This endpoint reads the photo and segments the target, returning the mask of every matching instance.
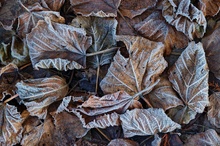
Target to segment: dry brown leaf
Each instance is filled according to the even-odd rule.
[[[201,11],[202,11],[205,16],[214,16],[218,14],[220,10],[220,1],[218,0],[199,0],[199,7]]]
[[[13,63],[9,63],[9,64],[1,68],[0,69],[0,76],[4,74],[15,72],[19,71],[18,70],[18,67],[14,64]]]
[[[53,11],[59,11],[63,4],[64,4],[65,0],[41,0],[43,6],[52,10]]]
[[[121,3],[119,9],[122,15],[127,17],[131,19],[137,16],[142,14],[143,13],[147,10],[151,8],[156,6],[157,2],[157,0],[144,0],[146,1],[140,0],[133,1],[129,0],[121,0]]]
[[[216,132],[215,130],[211,129],[210,129],[206,131],[201,133],[196,134],[192,136],[191,135],[189,139],[186,143],[186,144],[183,145],[186,146],[219,146],[220,144],[220,138]]]
[[[217,92],[213,94],[209,97],[210,101],[210,104],[208,108],[208,114],[207,112],[208,119],[210,122],[210,123],[214,125],[218,128],[220,128],[220,113],[219,109],[220,105],[220,92]]]
[[[160,80],[160,81],[149,94],[146,95],[146,97],[151,104],[154,108],[161,108],[165,111],[171,108],[176,107],[182,105],[182,106],[184,105],[182,101],[179,99],[177,94],[173,89],[171,84],[167,78],[163,77]]]
[[[77,16],[76,18],[72,20],[72,25],[76,27],[83,28],[86,30],[87,35],[92,36],[93,40],[93,44],[92,45],[87,51],[87,53],[95,53],[101,51],[110,49],[112,47],[116,46],[116,41],[115,39],[116,35],[116,31],[117,21],[113,18],[107,18],[89,17]],[[94,68],[107,64],[111,62],[115,51],[109,51],[109,52],[97,55],[91,56],[87,58],[87,64],[93,67]]]
[[[117,40],[125,43],[129,56],[130,57],[126,58],[121,54],[120,50],[117,52],[114,58],[114,62],[112,62],[107,74],[103,80],[101,81],[100,85],[104,93],[113,93],[119,91],[126,91],[129,95],[140,94],[144,94],[149,93],[158,82],[159,81],[158,77],[163,71],[167,67],[167,63],[163,57],[164,49],[164,45],[161,43],[153,42],[141,37],[129,36],[117,36]]]
[[[121,0],[76,0],[70,0],[70,2],[74,11],[78,14],[80,14],[87,17],[90,16],[107,17],[116,17],[117,15],[117,11],[120,4]]]
[[[220,43],[220,36],[219,38],[220,32],[220,26],[216,28],[215,28],[214,32],[210,35],[206,37],[203,38],[202,41],[207,58],[207,62],[211,72],[213,72],[216,78],[218,78],[220,81],[220,65],[219,67],[220,59],[219,57],[220,53],[220,49],[219,51]]]
[[[67,94],[68,90],[68,86],[65,81],[65,80],[58,76],[55,76],[48,78],[30,79],[19,82],[16,84],[17,90],[17,92],[20,98],[32,116],[37,116],[42,119],[46,118],[47,112],[47,107],[54,102],[62,99]]]
[[[9,145],[14,145],[20,142],[20,141],[22,137],[22,133],[23,129],[22,124],[23,121],[19,112],[18,112],[16,107],[12,105],[1,103],[0,104],[0,128],[0,145],[11,146]]]
[[[177,122],[182,124],[186,124],[195,117],[196,113],[201,113],[203,112],[205,107],[209,104],[208,93],[208,77],[209,71],[205,56],[205,52],[204,51],[201,43],[199,43],[195,44],[195,42],[191,42],[188,46],[182,53],[181,55],[175,63],[170,69],[169,74],[169,79],[172,84],[173,88],[176,90],[179,95],[185,106],[182,106],[182,109],[177,111],[178,112],[173,115],[173,120]]]
[[[182,127],[178,124],[174,122],[166,115],[162,109],[150,108],[148,109],[136,109],[129,111],[128,109],[125,114],[120,115],[121,124],[123,129],[124,137],[131,137],[137,135],[154,135],[160,132],[165,133],[173,131],[178,128],[180,128]]]
[[[49,20],[51,19],[46,19],[46,21],[39,20],[37,25],[27,36],[27,44],[29,48],[30,56],[32,63],[33,67],[37,69],[39,68],[49,68],[53,67],[59,70],[78,69],[86,67],[86,51],[92,43],[92,38],[85,36],[86,32],[82,29],[67,25],[63,24],[54,23]]]
[[[192,40],[196,37],[198,38],[202,38],[206,30],[207,23],[204,14],[203,16],[203,12],[198,9],[192,4],[190,0],[165,0],[163,4],[163,15],[167,22],[175,27],[178,31],[182,32],[191,40]]]
[[[136,142],[129,139],[124,139],[118,138],[120,139],[115,139],[110,141],[108,145],[109,146],[138,146],[140,145]]]
[[[163,42],[165,45],[166,54],[169,55],[173,48],[178,48],[178,49],[186,47],[188,43],[188,39],[183,33],[178,31],[173,27],[166,22],[162,15],[160,11],[153,11],[150,15],[143,20],[138,23],[135,24],[134,27],[136,31],[142,35],[142,36],[154,41]]]
[[[45,17],[49,17],[51,20],[51,21],[59,23],[64,23],[65,21],[65,19],[61,16],[59,12],[50,11],[47,9],[42,7],[39,3],[35,3],[34,5],[28,7],[28,12],[22,13],[18,18],[18,25],[17,29],[18,35],[24,38],[26,37],[26,34],[30,33],[33,27],[34,28],[36,26],[38,21],[40,20],[44,20]]]

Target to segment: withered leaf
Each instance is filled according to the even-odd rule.
[[[208,112],[207,115],[210,122],[210,123],[214,125],[218,128],[220,128],[220,113],[219,109],[220,105],[220,93],[218,92],[217,92],[213,94],[209,97],[210,101],[210,104],[208,108]]]
[[[49,17],[53,22],[64,23],[65,21],[65,19],[61,16],[59,12],[51,11],[50,11],[47,9],[42,7],[39,3],[35,3],[34,5],[28,7],[29,12],[26,12],[22,14],[18,17],[18,25],[17,29],[18,35],[24,38],[26,37],[26,34],[30,33],[33,27],[34,28],[36,26],[38,21],[40,20],[44,20],[45,17]]]
[[[219,146],[220,144],[220,138],[216,132],[215,130],[211,129],[210,129],[206,131],[201,133],[196,134],[192,136],[191,135],[189,139],[184,146],[198,146],[200,145],[203,146],[201,145],[206,146]]]
[[[176,107],[182,105],[182,106],[184,105],[182,101],[179,99],[177,94],[173,89],[171,84],[167,78],[164,77],[160,79],[160,81],[154,88],[150,93],[145,96],[154,108],[161,108],[165,111],[171,108]]]
[[[63,4],[64,4],[65,0],[41,0],[43,6],[47,8],[49,8],[53,11],[59,11]]]
[[[169,79],[172,84],[173,88],[176,90],[179,95],[185,106],[184,105],[180,111],[179,109],[174,117],[174,121],[186,124],[195,117],[196,113],[201,113],[203,112],[205,107],[209,104],[208,93],[208,75],[209,71],[206,60],[204,51],[201,43],[190,42],[188,46],[182,53],[181,55],[175,63],[170,69],[169,74]]]
[[[87,17],[90,16],[107,17],[116,17],[117,15],[117,11],[120,4],[121,0],[76,0],[70,0],[70,2],[74,11],[78,14],[80,14]]]
[[[148,109],[136,109],[129,111],[128,109],[125,114],[120,115],[121,124],[123,129],[124,137],[131,137],[137,135],[154,135],[160,132],[165,133],[170,132],[178,128],[180,128],[182,127],[178,124],[174,122],[166,115],[162,109],[150,108]]]
[[[92,36],[93,42],[92,46],[86,51],[89,53],[94,53],[100,51],[107,50],[116,45],[116,40],[115,40],[117,21],[113,18],[107,18],[89,17],[77,16],[76,18],[72,20],[72,25],[76,27],[80,27],[85,28],[87,35]],[[95,55],[87,58],[88,60],[87,59],[88,64],[94,68],[110,63],[113,57],[114,53],[114,51],[108,51],[110,52],[99,55]]]
[[[170,53],[172,50],[172,48],[184,48],[186,47],[188,43],[188,39],[183,33],[178,31],[173,27],[166,22],[162,15],[160,11],[155,11],[152,13],[142,21],[134,25],[135,30],[141,34],[142,36],[154,41],[163,42],[165,45],[166,54],[170,54]]]
[[[214,16],[218,14],[220,10],[220,1],[218,0],[199,0],[199,7],[201,11],[202,9],[202,11],[205,16]]]
[[[109,146],[138,146],[140,145],[136,142],[128,139],[124,139],[118,138],[120,139],[115,139],[110,141],[108,145]]]
[[[129,56],[130,57],[126,58],[121,54],[120,50],[118,50],[114,58],[114,62],[112,62],[107,74],[101,82],[100,85],[104,93],[113,93],[119,91],[126,91],[130,95],[141,93],[146,93],[150,92],[153,88],[159,81],[158,77],[163,71],[167,67],[167,63],[163,57],[164,49],[164,45],[161,43],[153,42],[141,37],[129,36],[117,36],[117,40],[125,43]]]
[[[55,76],[48,78],[30,79],[21,81],[16,84],[17,90],[17,92],[20,98],[32,116],[37,116],[42,119],[46,118],[47,111],[47,107],[54,102],[62,99],[67,94],[68,90],[68,86],[64,79],[58,76]]]
[[[139,15],[140,15],[148,9],[152,8],[152,7],[156,6],[157,0],[145,0],[147,1],[139,0],[134,1],[126,0],[122,0],[120,5],[119,9],[122,15],[127,17],[131,19]]]
[[[208,36],[203,38],[202,41],[202,43],[204,47],[204,49],[206,53],[207,58],[207,62],[211,72],[213,72],[216,78],[218,78],[220,81],[220,69],[219,65],[220,61],[219,57],[220,53],[219,46],[220,48],[220,38],[218,37],[220,34],[220,27],[218,26],[211,35]]]
[[[20,141],[22,137],[22,133],[23,129],[22,124],[23,121],[19,112],[18,112],[16,107],[12,105],[1,103],[0,104],[0,127],[1,125],[0,133],[0,144],[3,145],[14,145],[20,142]]]
[[[199,38],[203,37],[204,34],[206,30],[206,26],[207,24],[204,14],[203,16],[203,12],[198,9],[192,4],[190,0],[175,0],[177,1],[171,0],[165,0],[163,4],[163,15],[167,22],[175,27],[178,31],[182,32],[191,40],[192,40],[196,37]]]
[[[53,67],[59,70],[78,69],[86,67],[86,51],[92,43],[91,37],[85,36],[86,32],[82,29],[67,25],[63,24],[54,23],[49,20],[51,19],[45,19],[47,21],[39,20],[37,25],[27,36],[27,44],[29,48],[30,56],[32,63],[33,67],[37,69],[39,68],[49,68]]]

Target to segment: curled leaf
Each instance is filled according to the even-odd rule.
[[[46,78],[34,79],[30,79],[19,82],[16,84],[17,90],[17,92],[20,98],[32,116],[38,116],[38,117],[43,119],[46,117],[47,111],[47,107],[54,102],[60,100],[67,94],[68,90],[68,86],[65,81],[65,80],[58,76],[52,76],[54,77]]]
[[[107,17],[116,17],[117,15],[117,11],[120,4],[121,0],[76,0],[70,0],[70,2],[74,11],[78,14],[80,14],[87,17],[90,16]]]
[[[166,115],[162,109],[158,109],[150,108],[148,109],[136,109],[129,111],[129,110],[125,113],[121,115],[120,116],[121,123],[123,130],[124,136],[127,137],[131,137],[137,135],[154,135],[160,132],[165,133],[170,132],[178,128],[180,128],[182,127],[178,124],[174,122]]]
[[[203,14],[206,16],[213,16],[217,15],[220,10],[220,1],[218,0],[199,0],[199,7],[201,11],[202,9]]]
[[[126,58],[121,54],[120,50],[117,52],[114,58],[114,62],[112,62],[107,74],[103,80],[101,81],[100,85],[104,93],[113,93],[119,91],[126,91],[130,95],[141,93],[149,93],[158,82],[159,81],[158,77],[163,71],[167,67],[167,62],[163,59],[164,48],[163,44],[154,42],[141,37],[129,36],[117,36],[117,40],[125,43],[129,56],[130,57]]]
[[[204,34],[206,30],[206,27],[207,23],[205,17],[202,12],[193,5],[190,0],[175,0],[177,1],[171,0],[165,0],[163,4],[163,15],[167,22],[175,27],[178,31],[182,32],[191,40],[192,40],[196,37],[199,38],[203,37]]]
[[[172,84],[173,88],[176,90],[184,104],[184,105],[180,111],[179,109],[174,117],[174,121],[179,121],[177,122],[182,123],[186,124],[195,117],[196,113],[201,113],[203,112],[205,107],[209,104],[208,93],[208,75],[209,71],[206,60],[204,51],[201,43],[199,43],[195,44],[195,42],[191,42],[188,46],[182,53],[181,55],[175,63],[170,69],[169,74],[169,79]]]
[[[32,63],[33,67],[37,69],[39,68],[49,68],[53,67],[59,70],[78,69],[86,67],[86,51],[92,43],[92,39],[90,37],[86,37],[86,32],[82,29],[73,27],[68,25],[55,23],[51,22],[50,19],[46,19],[47,21],[40,20],[37,25],[27,36],[27,44],[29,48],[30,52],[30,56]]]

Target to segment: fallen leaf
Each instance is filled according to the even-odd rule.
[[[55,23],[51,22],[50,19],[46,19],[46,21],[39,20],[37,25],[27,36],[27,44],[29,48],[30,56],[32,64],[35,69],[42,68],[49,68],[53,67],[59,70],[78,69],[84,68],[86,65],[86,51],[92,43],[91,37],[86,37],[86,32],[82,29],[73,27],[68,25]]]
[[[163,71],[167,67],[167,62],[163,59],[164,47],[162,43],[153,42],[141,37],[129,36],[117,36],[117,40],[125,43],[129,56],[130,57],[126,58],[121,54],[120,50],[117,52],[114,58],[114,62],[112,62],[107,74],[101,82],[100,85],[104,93],[113,93],[119,91],[126,91],[130,95],[139,94],[144,93],[145,94],[150,92],[153,88],[159,81],[158,77]]]
[[[182,106],[184,105],[182,101],[179,99],[177,94],[173,89],[171,84],[167,78],[163,77],[160,80],[160,81],[149,94],[148,93],[145,97],[150,103],[154,108],[161,108],[165,111],[171,108],[173,108],[182,105]]]
[[[151,144],[153,146],[161,146],[162,138],[161,139],[157,133],[154,137],[154,139]]]
[[[199,7],[201,11],[202,11],[205,16],[214,16],[218,14],[220,10],[220,1],[218,0],[199,0]]]
[[[128,109],[125,114],[120,115],[121,124],[123,129],[124,137],[131,137],[137,135],[154,135],[160,132],[165,133],[173,131],[178,128],[180,128],[182,127],[178,124],[174,122],[166,115],[162,109],[150,108],[148,109],[136,109],[129,111]]]
[[[140,15],[147,10],[156,6],[157,2],[157,0],[148,0],[144,1],[140,0],[133,1],[127,0],[121,0],[121,3],[119,9],[122,15],[127,17],[131,19],[139,15]]]
[[[80,0],[74,1],[76,0],[70,0],[70,2],[74,11],[78,14],[80,14],[87,17],[91,16],[104,17],[116,17],[117,15],[117,11],[120,4],[121,0]]]
[[[52,10],[53,11],[59,11],[63,5],[65,1],[66,0],[41,0],[43,6]]]
[[[18,71],[18,67],[14,64],[13,63],[9,63],[9,64],[1,68],[0,69],[0,76],[3,76],[1,75],[9,73],[13,72],[17,72]]]
[[[162,10],[164,18],[165,18],[167,22],[175,27],[178,31],[182,32],[191,40],[192,40],[196,37],[199,38],[203,37],[204,34],[206,30],[207,23],[204,14],[203,16],[203,12],[198,9],[188,0],[175,0],[177,1],[169,0],[165,0],[163,4],[163,10]]]
[[[17,107],[10,105],[6,103],[0,103],[0,127],[1,125],[0,134],[0,144],[3,145],[14,145],[20,142],[20,141],[22,137],[22,133],[23,129],[22,124],[23,121],[20,114],[17,110]]]
[[[39,3],[35,3],[34,5],[30,6],[27,8],[28,12],[22,13],[18,18],[18,22],[17,31],[18,35],[24,38],[26,37],[26,34],[30,33],[33,27],[34,28],[36,26],[38,21],[40,20],[44,20],[45,17],[49,17],[51,20],[51,21],[59,23],[64,23],[65,21],[65,19],[61,16],[59,12],[50,11],[47,9],[42,7]]]
[[[138,23],[135,24],[134,27],[137,32],[142,35],[142,36],[154,41],[163,42],[165,45],[166,55],[170,54],[173,48],[178,48],[178,49],[186,47],[188,43],[188,39],[183,33],[178,31],[173,27],[166,22],[162,15],[160,11],[153,11],[150,15],[143,20]]]
[[[200,133],[190,136],[189,140],[186,142],[184,146],[198,146],[200,145],[203,146],[201,145],[206,146],[204,145],[209,146],[219,146],[220,144],[220,138],[216,132],[215,130],[211,129],[208,130],[204,132]]]
[[[195,118],[196,113],[201,113],[203,112],[205,107],[209,104],[208,93],[208,75],[209,71],[206,60],[204,51],[201,43],[190,42],[188,46],[182,53],[181,55],[175,63],[170,69],[169,74],[169,79],[172,84],[173,88],[176,90],[184,104],[185,105],[180,107],[182,107],[182,109],[178,109],[177,113],[175,113],[175,117],[173,114],[173,120],[179,123],[183,124],[187,124],[194,118]]]
[[[210,123],[214,125],[218,128],[220,128],[220,112],[218,108],[219,108],[220,104],[220,94],[219,92],[215,92],[217,93],[213,93],[210,97],[209,96],[210,102],[208,109],[208,114],[207,112],[208,119],[210,122]]]
[[[216,28],[215,28],[214,32],[210,35],[205,37],[202,39],[202,43],[204,47],[204,49],[206,53],[207,58],[207,62],[211,72],[213,72],[216,78],[220,79],[220,69],[219,65],[220,61],[219,58],[220,52],[218,48],[219,48],[220,44],[220,38],[216,36],[219,36],[220,34],[220,26]]]
[[[140,145],[136,142],[128,139],[124,139],[120,138],[119,139],[115,139],[110,141],[108,145],[109,146],[138,146]]]
[[[47,114],[47,107],[54,102],[62,99],[67,93],[69,88],[65,81],[65,80],[58,76],[55,76],[48,78],[30,79],[21,81],[16,84],[17,90],[17,92],[20,98],[32,116],[37,116],[41,119],[45,119],[45,118]]]
[[[107,18],[89,17],[77,16],[76,18],[72,20],[72,25],[76,27],[84,28],[86,31],[87,35],[92,36],[93,42],[92,46],[86,51],[89,53],[95,53],[100,51],[107,50],[116,45],[116,40],[115,40],[117,21],[113,18]],[[87,60],[88,64],[94,68],[110,63],[112,59],[115,52],[114,50],[110,50],[109,52],[98,55],[95,55],[87,58]]]

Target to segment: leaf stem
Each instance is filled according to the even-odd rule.
[[[96,52],[86,54],[87,57],[93,56],[101,54],[110,52],[115,50],[121,47],[113,47],[105,50],[104,50]]]
[[[10,101],[19,96],[20,95],[16,94],[4,101],[4,103],[6,103]]]
[[[105,135],[99,128],[94,128],[103,136],[110,142],[111,141],[110,138],[107,138],[109,137]]]
[[[100,66],[99,64],[97,68],[96,79],[96,84],[95,93],[97,94],[98,89],[99,75],[100,70]]]
[[[28,12],[30,13],[30,10],[25,6],[23,4],[20,0],[18,0],[19,4]]]

